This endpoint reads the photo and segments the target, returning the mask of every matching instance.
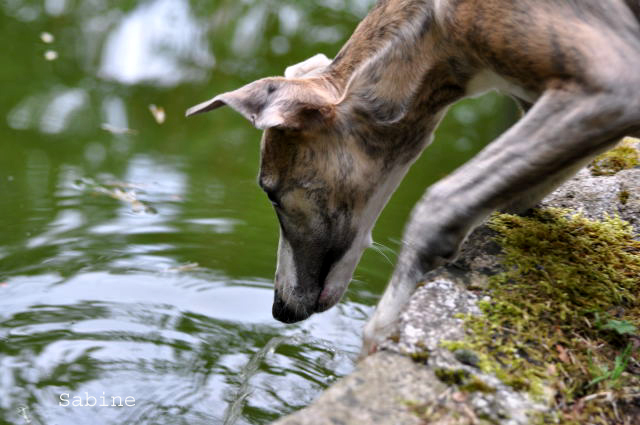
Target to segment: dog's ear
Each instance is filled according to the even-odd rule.
[[[186,112],[187,117],[216,109],[222,106],[228,105],[247,119],[257,128],[263,130],[270,128],[301,130],[324,122],[333,115],[334,108],[315,94],[302,83],[277,77],[259,80],[233,91],[221,94],[207,101],[190,108]]]
[[[242,115],[255,126],[260,129],[281,126],[284,122],[284,118],[272,108],[270,108],[272,102],[270,98],[275,91],[277,91],[277,86],[275,82],[270,82],[265,79],[256,81],[238,89],[218,95],[209,100],[189,108],[186,112],[187,117],[213,110],[221,107],[227,105]]]
[[[324,70],[332,61],[323,54],[317,54],[308,59],[295,65],[287,67],[284,74],[286,78],[298,78],[312,76]]]

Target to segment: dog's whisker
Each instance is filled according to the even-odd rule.
[[[371,248],[376,252],[382,256],[390,265],[393,265],[393,262],[391,260],[382,249],[381,247],[374,243],[375,244],[372,244],[370,248]]]

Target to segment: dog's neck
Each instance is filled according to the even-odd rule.
[[[348,123],[356,131],[361,130],[368,146],[382,155],[394,156],[394,152],[402,152],[403,159],[410,160],[416,157],[425,146],[448,106],[465,95],[466,85],[472,74],[468,59],[457,59],[451,42],[443,38],[437,27],[433,2],[422,0],[381,0],[364,20],[324,73],[324,77],[336,91],[340,107],[351,110],[348,115],[362,118]]]
[[[346,89],[350,80],[365,64],[384,60],[385,52],[392,45],[397,49],[405,51],[412,56],[416,54],[416,48],[427,31],[429,31],[433,21],[433,5],[427,1],[393,1],[381,0],[358,26],[351,37],[336,56],[328,72],[330,79],[342,92]],[[414,26],[419,26],[418,31],[422,34],[416,34]]]

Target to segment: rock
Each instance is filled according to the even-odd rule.
[[[297,413],[275,422],[279,425],[303,425],[307,424],[320,425],[374,424],[419,425],[423,422],[416,414],[412,412],[410,406],[415,403],[436,402],[441,394],[448,388],[436,378],[433,371],[413,361],[408,357],[390,352],[380,352],[367,358],[359,364],[354,372],[341,380],[326,391],[310,406]]]
[[[501,249],[493,240],[494,232],[485,226],[481,226],[468,237],[459,257],[454,263],[430,273],[414,294],[401,317],[397,334],[383,345],[382,350],[361,362],[354,372],[329,388],[309,407],[277,421],[273,425],[352,425],[489,424],[517,425],[530,423],[531,413],[550,411],[553,392],[549,389],[546,396],[533,401],[530,395],[507,386],[495,377],[482,372],[477,368],[479,360],[474,353],[464,350],[450,351],[442,347],[442,341],[456,341],[464,338],[465,332],[460,315],[481,314],[477,304],[487,286],[489,277],[501,271],[499,256]],[[587,167],[541,202],[541,206],[566,208],[580,212],[588,218],[597,219],[616,214],[633,225],[636,235],[640,234],[640,168],[636,167],[610,176],[594,176]],[[640,140],[628,140],[638,149]]]
[[[591,176],[590,172],[586,169],[581,170],[575,177],[567,182],[550,195],[540,205],[544,207],[554,207],[567,208],[581,212],[584,216],[594,219],[600,219],[606,214],[618,214],[620,218],[632,224],[636,233],[640,233],[640,170],[635,168],[628,170],[623,170],[613,176]]]
[[[592,219],[601,219],[606,214],[612,215],[616,214],[633,225],[636,234],[640,233],[640,168],[635,168],[623,170],[611,176],[602,176],[592,175],[590,167],[584,168],[578,172],[576,176],[566,182],[541,202],[541,207],[552,207],[567,208],[580,212],[585,216]],[[633,147],[640,152],[640,139],[626,138],[623,143],[627,147]]]

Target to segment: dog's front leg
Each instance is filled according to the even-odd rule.
[[[394,332],[398,317],[418,283],[424,278],[425,273],[453,258],[466,235],[494,210],[512,204],[515,199],[524,197],[529,192],[542,194],[567,174],[567,169],[574,169],[616,142],[620,137],[640,129],[640,101],[609,90],[586,93],[581,87],[548,90],[520,121],[473,159],[450,176],[430,188],[413,210],[411,219],[405,230],[403,248],[391,280],[373,316],[365,327],[363,351],[364,356],[375,350],[378,344]]]

